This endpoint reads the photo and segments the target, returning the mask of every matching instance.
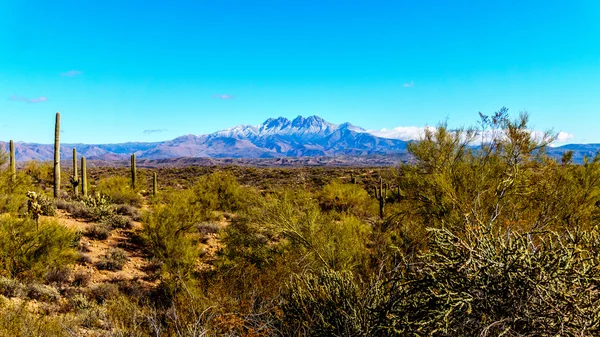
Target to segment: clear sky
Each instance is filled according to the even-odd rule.
[[[600,142],[600,0],[562,1],[427,1],[327,0],[232,1],[228,0],[196,1],[62,1],[0,0],[0,139],[52,143],[54,112],[62,112],[63,142],[104,143],[165,140],[186,134],[205,134],[238,124],[259,124],[267,118],[318,115],[333,123],[349,122],[370,129],[433,125],[446,119],[451,127],[476,123],[479,111],[489,114],[505,105],[513,115],[528,110],[534,128],[568,132],[574,136],[569,142]]]

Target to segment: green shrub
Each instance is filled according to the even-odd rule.
[[[119,228],[120,229],[131,229],[133,225],[130,219],[127,217],[121,215],[115,214],[111,214],[107,216],[106,216],[101,220],[102,224],[104,224],[108,227],[115,229]]]
[[[106,240],[111,234],[111,228],[109,225],[102,223],[100,224],[94,223],[87,227],[86,234],[87,236],[100,240]]]
[[[60,294],[56,288],[46,285],[36,283],[32,283],[27,286],[27,296],[31,299],[47,302],[55,301],[60,295]]]
[[[21,219],[8,216],[0,216],[0,272],[16,277],[29,276],[36,278],[41,277],[46,273],[49,267],[60,268],[73,262],[76,258],[76,252],[71,246],[75,236],[75,232],[59,224],[54,220],[42,220],[37,231],[35,221],[28,219]]]
[[[378,287],[368,287],[355,281],[351,273],[345,272],[324,271],[318,274],[308,274],[300,276],[294,276],[283,295],[283,303],[278,321],[284,335],[313,336],[381,336],[375,333],[376,325],[376,320],[371,311],[383,297],[378,292]]]
[[[99,180],[94,190],[99,193],[108,197],[112,203],[119,204],[126,204],[136,206],[141,206],[142,197],[132,189],[130,179],[123,177],[114,176],[112,177],[104,178]]]
[[[85,287],[90,283],[92,277],[92,273],[90,271],[84,270],[79,269],[73,273],[73,278],[72,283],[74,286]]]
[[[117,285],[109,283],[101,283],[94,286],[90,289],[93,298],[100,304],[104,303],[108,300],[116,298],[119,294],[119,290]]]
[[[10,298],[11,297],[22,297],[26,295],[25,286],[18,281],[14,279],[4,277],[0,277],[0,295]]]
[[[38,194],[37,201],[41,208],[41,215],[48,216],[54,216],[56,212],[56,206],[53,199],[47,196],[42,194]]]
[[[118,248],[112,248],[101,260],[97,262],[97,268],[103,270],[121,270],[128,260],[126,253],[122,249]]]
[[[321,208],[324,210],[334,210],[341,213],[349,213],[361,217],[367,217],[376,214],[378,208],[375,199],[369,196],[369,194],[360,185],[352,184],[344,184],[337,180],[336,180],[324,186],[318,196]]]
[[[193,200],[193,194],[189,191],[180,191],[182,192],[161,193],[164,204],[155,205],[153,211],[146,213],[143,217],[144,226],[142,232],[143,237],[149,250],[153,256],[161,261],[170,269],[184,269],[189,271],[195,260],[199,255],[199,250],[195,242],[198,239],[193,236],[195,227],[199,222],[202,217],[202,211],[199,207]]]
[[[420,263],[408,268],[398,268],[395,276],[390,281],[385,301],[373,313],[382,320],[378,324],[381,328],[377,335],[388,335],[394,333],[405,335],[415,334],[457,336],[469,335],[488,336],[555,336],[560,335],[579,336],[598,335],[600,331],[600,294],[597,290],[597,281],[600,277],[600,236],[596,230],[561,234],[549,233],[485,232],[476,228],[466,230],[458,236],[446,229],[431,229],[431,243],[429,252],[423,255]]]
[[[61,286],[69,282],[71,275],[71,268],[67,266],[60,267],[54,267],[50,269],[46,272],[45,278],[46,282],[52,284],[56,284],[57,286]]]
[[[286,196],[281,200],[271,200],[267,206],[262,220],[262,224],[271,228],[275,228],[282,236],[290,240],[293,244],[294,248],[304,252],[309,260],[304,262],[315,262],[321,266],[336,270],[352,270],[363,263],[368,254],[367,245],[370,239],[371,230],[370,226],[351,215],[333,216],[323,213],[313,199],[303,200],[303,196],[297,195],[292,198]]]
[[[27,302],[19,305],[12,305],[2,309],[2,313],[0,316],[0,336],[21,337],[72,337],[71,331],[76,328],[74,322],[52,315],[42,315],[31,313],[28,309]]]
[[[89,195],[86,197],[82,197],[82,202],[87,208],[87,218],[94,220],[100,220],[114,213],[114,208],[110,204],[110,200],[106,196],[99,193],[93,195]]]
[[[258,202],[259,196],[254,191],[239,184],[233,175],[223,172],[216,172],[209,175],[202,176],[193,188],[194,197],[193,201],[204,213],[204,219],[209,220],[211,211],[236,212],[243,210],[253,203]]]

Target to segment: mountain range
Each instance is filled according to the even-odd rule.
[[[149,160],[180,158],[231,158],[260,159],[294,157],[354,157],[400,155],[406,155],[407,141],[379,137],[362,128],[348,123],[332,124],[317,116],[303,117],[299,116],[292,120],[282,117],[268,119],[260,125],[240,125],[205,135],[187,135],[163,142],[133,142],[117,144],[61,144],[61,158],[71,158],[72,148],[76,148],[78,153],[90,160],[111,161],[125,160],[134,152],[138,158]],[[16,142],[15,147],[17,161],[37,160],[42,161],[53,160],[53,145]],[[600,148],[600,144],[571,144],[548,149],[551,155],[560,156],[564,151],[573,150],[575,162],[581,162],[584,156],[593,156]],[[0,142],[0,146],[8,147],[6,143]]]
[[[73,148],[77,149],[78,154],[84,156],[88,159],[109,161],[125,159],[134,152],[138,158],[149,159],[162,159],[188,157],[229,158],[257,158],[358,156],[398,154],[406,152],[407,141],[377,137],[368,133],[363,129],[348,123],[338,125],[330,123],[317,116],[304,117],[299,116],[292,120],[282,117],[268,119],[258,126],[240,125],[206,135],[186,135],[168,141],[147,143],[139,142],[91,145],[87,144],[61,144],[61,158],[71,157]],[[44,161],[53,159],[53,145],[16,142],[15,147],[17,161],[37,160]]]

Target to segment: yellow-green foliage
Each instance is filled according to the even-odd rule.
[[[9,167],[4,168],[3,166],[7,163],[7,156],[1,148],[0,150],[0,213],[7,213],[5,212],[15,213],[26,206],[26,193],[31,190],[34,190],[29,177],[21,171],[18,172],[14,180],[12,178],[12,174]]]
[[[52,186],[53,182],[53,167],[52,163],[46,162],[41,163],[37,161],[33,160],[26,163],[23,169],[26,175],[30,177],[33,181],[33,182],[42,187],[42,189]]]
[[[165,193],[161,193],[161,204],[154,205],[152,211],[144,214],[142,218],[144,223],[143,234],[151,253],[165,264],[170,270],[180,270],[185,272],[189,272],[194,260],[199,255],[199,250],[196,242],[198,238],[194,235],[195,227],[202,218],[202,212],[199,206],[194,203],[194,195],[190,190]]]
[[[351,215],[333,216],[321,211],[316,201],[300,192],[293,195],[289,193],[278,200],[270,200],[266,206],[265,215],[262,222],[278,231],[285,237],[292,241],[296,248],[306,252],[309,261],[315,262],[322,267],[338,270],[349,270],[362,263],[368,252],[367,247],[371,230],[370,226]]]
[[[97,192],[110,198],[111,202],[118,204],[128,204],[138,206],[140,205],[142,200],[141,196],[132,189],[131,186],[130,180],[124,177],[112,177],[104,178],[98,181],[94,190]]]
[[[334,180],[323,188],[319,194],[319,199],[321,207],[325,210],[334,210],[338,212],[353,214],[357,216],[368,216],[376,212],[377,206],[373,198],[369,196],[362,186],[354,184],[345,184],[338,180]]]
[[[568,158],[561,165],[546,155],[544,149],[553,138],[548,135],[536,139],[527,128],[527,114],[514,121],[509,119],[505,109],[490,117],[482,116],[486,132],[494,137],[478,148],[468,147],[469,143],[477,138],[472,130],[450,132],[444,125],[433,131],[427,131],[423,140],[408,147],[417,163],[402,165],[399,170],[399,181],[404,197],[402,204],[404,220],[419,228],[455,226],[460,231],[464,223],[488,228],[495,227],[529,230],[568,228],[574,226],[587,226],[597,211],[596,203],[599,199],[600,181],[598,177],[600,166],[598,158],[588,161],[584,166],[575,166],[569,163]]]
[[[258,195],[250,189],[242,186],[238,183],[234,176],[228,173],[222,172],[216,172],[208,175],[202,176],[193,188],[194,198],[194,203],[200,208],[206,212],[214,211],[235,212],[243,210],[250,204],[258,199]]]
[[[73,246],[75,237],[75,233],[53,220],[41,220],[39,230],[36,231],[36,222],[29,219],[22,219],[4,215],[0,217],[0,273],[8,276],[22,278],[38,278],[42,276],[51,268],[58,268],[73,262],[76,256]]]
[[[7,303],[3,306],[0,302],[0,336],[21,337],[68,337],[73,336],[68,331],[75,328],[73,322],[68,320],[55,317],[48,315],[35,314],[29,311],[25,304],[15,304]]]

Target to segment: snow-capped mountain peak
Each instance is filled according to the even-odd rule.
[[[354,126],[349,123],[338,125],[330,123],[318,116],[310,116],[308,117],[298,116],[291,121],[284,117],[270,118],[261,124],[256,126],[248,125],[240,125],[216,132],[212,135],[223,137],[244,138],[261,137],[271,135],[302,136],[325,136],[330,134],[339,129],[347,129],[356,132],[366,132],[362,128]]]

